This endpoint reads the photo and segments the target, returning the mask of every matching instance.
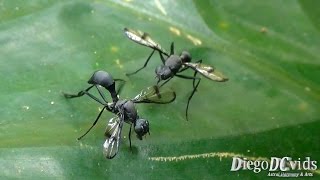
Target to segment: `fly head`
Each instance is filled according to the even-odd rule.
[[[192,57],[191,56],[189,52],[187,51],[182,51],[182,52],[180,56],[181,60],[183,63],[186,62],[191,62]]]
[[[137,138],[141,140],[142,140],[142,137],[148,133],[149,133],[149,122],[147,120],[143,119],[139,119],[141,118],[137,119],[137,120],[134,126],[134,129],[136,133]]]

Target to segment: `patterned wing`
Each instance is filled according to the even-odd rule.
[[[184,65],[185,65],[193,69],[201,74],[205,77],[211,80],[219,82],[223,82],[228,80],[228,78],[224,76],[221,72],[218,71],[214,68],[208,65],[207,65],[200,63],[185,62]]]
[[[155,86],[151,86],[141,91],[133,100],[134,103],[148,103],[165,104],[170,103],[174,101],[176,97],[176,96],[175,92],[169,89],[163,90],[163,91],[158,88],[160,87]]]
[[[103,145],[103,152],[106,157],[106,158],[111,159],[115,157],[119,150],[119,145],[121,138],[121,133],[123,124],[123,120],[122,120],[117,116],[118,117],[111,118],[108,123],[107,126],[105,134],[106,138],[106,139]]]
[[[152,39],[151,38],[147,33],[139,31],[135,31],[127,28],[124,28],[125,35],[131,40],[137,43],[162,52],[162,53],[167,54],[165,50],[156,42]]]

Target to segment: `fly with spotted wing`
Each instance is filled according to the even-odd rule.
[[[89,80],[90,87],[75,94],[64,93],[65,98],[73,98],[80,97],[86,95],[97,102],[104,106],[90,128],[81,136],[77,139],[79,140],[85,136],[96,124],[100,118],[104,110],[106,110],[116,115],[116,116],[110,119],[107,125],[105,133],[105,142],[103,145],[103,152],[106,158],[111,159],[115,157],[119,151],[119,147],[121,139],[121,135],[124,122],[130,125],[129,136],[128,134],[130,146],[131,149],[131,130],[133,125],[134,130],[138,139],[142,140],[143,136],[149,133],[149,124],[148,120],[139,117],[136,109],[134,104],[142,103],[168,104],[175,100],[176,96],[174,92],[170,90],[159,91],[159,90],[156,86],[149,87],[141,91],[135,98],[131,99],[119,99],[119,93],[123,86],[120,86],[116,91],[115,85],[115,81],[119,81],[124,83],[126,81],[119,79],[113,79],[111,75],[104,71],[96,71]],[[102,87],[106,89],[110,94],[113,102],[108,102],[103,92]],[[94,87],[96,88],[100,97],[97,97],[88,91]]]
[[[211,66],[203,64],[201,59],[195,62],[191,62],[192,58],[188,51],[182,51],[181,54],[174,54],[174,45],[172,41],[170,49],[170,55],[155,41],[148,34],[144,32],[132,30],[127,28],[124,28],[125,35],[131,40],[137,43],[150,48],[153,50],[147,59],[142,67],[131,73],[128,73],[125,75],[130,76],[137,73],[141,70],[146,67],[149,61],[153,55],[156,50],[159,53],[162,64],[156,67],[155,71],[157,80],[157,86],[161,87],[168,82],[174,77],[192,80],[193,85],[193,89],[190,96],[189,95],[187,105],[185,113],[187,121],[188,119],[188,114],[189,104],[200,83],[201,79],[200,77],[197,77],[197,73],[199,73],[203,76],[213,81],[220,82],[224,82],[228,80],[228,78]],[[194,76],[187,76],[180,73],[188,69],[194,70]]]

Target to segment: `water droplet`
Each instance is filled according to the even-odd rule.
[[[171,32],[179,36],[181,35],[181,34],[180,30],[174,27],[171,27],[170,25],[169,29]]]
[[[29,110],[30,107],[25,105],[21,107],[24,108],[22,109]]]

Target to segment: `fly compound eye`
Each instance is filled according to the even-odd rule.
[[[136,122],[134,129],[137,135],[138,139],[142,140],[142,137],[149,132],[149,124],[147,120],[143,119],[138,119]]]
[[[180,57],[183,63],[184,62],[191,62],[192,57],[191,56],[189,52],[185,51],[183,51],[180,56]]]

